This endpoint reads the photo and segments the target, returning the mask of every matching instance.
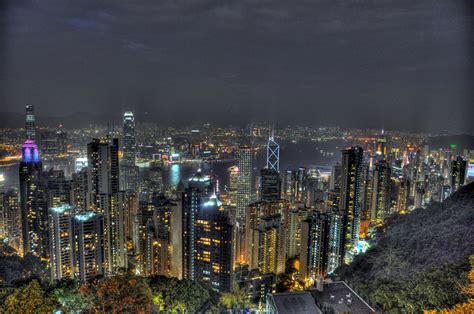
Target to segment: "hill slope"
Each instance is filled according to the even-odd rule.
[[[452,195],[442,204],[435,204],[425,209],[417,209],[407,215],[393,217],[389,219],[377,238],[376,244],[364,254],[357,257],[353,263],[339,270],[339,275],[345,280],[349,282],[367,298],[376,303],[385,310],[396,309],[410,311],[418,311],[424,309],[441,309],[450,307],[465,300],[465,296],[460,292],[460,288],[467,283],[467,273],[469,269],[469,255],[474,254],[474,183],[471,183]]]

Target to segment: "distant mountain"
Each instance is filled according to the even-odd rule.
[[[450,196],[443,204],[434,204],[425,209],[417,209],[406,215],[392,217],[379,232],[376,244],[364,254],[357,256],[353,263],[338,270],[338,274],[358,290],[361,294],[387,311],[419,312],[425,309],[446,309],[465,300],[466,296],[460,292],[461,287],[467,284],[467,273],[469,269],[469,256],[474,254],[474,183],[471,183]]]

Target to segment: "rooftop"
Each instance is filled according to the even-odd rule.
[[[322,291],[315,289],[307,290],[311,293],[315,300],[317,305],[321,308],[328,307],[332,308],[336,313],[345,312],[349,309],[349,312],[362,314],[367,313],[375,313],[375,309],[373,308],[343,281],[337,281],[335,282],[325,283]]]
[[[305,291],[303,292],[298,292],[278,293],[269,295],[273,302],[274,308],[278,314],[313,314],[322,313],[316,305],[311,293]]]

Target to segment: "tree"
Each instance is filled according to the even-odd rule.
[[[90,294],[82,293],[78,286],[77,282],[75,280],[68,279],[59,281],[53,289],[53,294],[64,311],[82,311],[87,309],[92,306],[92,298]]]
[[[150,288],[144,278],[135,275],[131,273],[127,273],[98,280],[98,284],[80,288],[83,292],[89,294],[93,299],[93,306],[97,311],[102,312],[118,313],[125,312],[136,312],[145,311],[149,309],[152,303],[152,296]]]
[[[22,313],[26,314],[39,313],[51,313],[54,311],[56,304],[54,297],[46,297],[44,293],[37,280],[32,280],[28,285],[15,289],[14,292],[7,297],[5,303],[5,312],[10,313]]]
[[[154,276],[150,278],[150,285],[153,292],[153,302],[161,311],[168,311],[173,313],[186,311],[187,312],[193,313],[200,309],[209,299],[209,292],[199,285],[189,280],[179,280],[176,278],[168,278],[164,276]]]
[[[222,294],[219,300],[219,304],[227,309],[245,309],[249,308],[253,306],[248,297],[247,290],[241,289],[238,285],[234,283],[232,288],[230,292]]]

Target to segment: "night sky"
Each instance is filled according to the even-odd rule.
[[[38,115],[61,116],[81,112],[120,114],[123,110],[132,109],[145,119],[165,124],[207,121],[218,124],[266,120],[284,124],[336,124],[349,127],[375,127],[438,130],[473,130],[474,102],[474,15],[472,1],[426,0],[370,1],[226,0],[160,0],[154,1],[132,0],[79,0],[75,1],[55,0],[28,1],[18,0],[0,0],[0,112],[23,112],[25,103],[35,103]]]

